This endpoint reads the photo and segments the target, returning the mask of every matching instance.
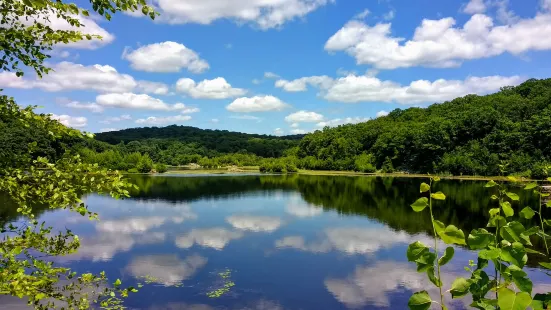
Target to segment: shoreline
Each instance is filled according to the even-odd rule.
[[[361,176],[384,177],[420,178],[427,178],[430,176],[426,174],[391,173],[366,173],[350,171],[339,171],[317,170],[305,170],[299,169],[299,172],[292,174],[307,175],[332,176]],[[255,173],[262,174],[257,167],[246,167],[242,168],[229,170],[227,169],[193,169],[171,170],[159,175],[170,175],[175,174],[198,175],[217,174],[221,175],[232,174],[248,174]],[[461,180],[467,180],[482,181],[497,180],[508,181],[507,177],[497,176],[455,176],[433,175],[442,178],[440,179]],[[529,181],[532,179],[517,177],[520,180],[525,181]]]

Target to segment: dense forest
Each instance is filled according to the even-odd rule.
[[[517,174],[539,178],[547,177],[551,166],[551,79],[543,80],[532,79],[516,87],[504,87],[499,93],[483,96],[470,95],[426,108],[396,109],[387,116],[360,123],[328,128],[303,136],[298,135],[281,137],[248,134],[216,130],[207,130],[183,126],[171,126],[160,128],[136,128],[97,134],[95,139],[71,137],[51,141],[40,128],[24,128],[6,119],[0,121],[2,152],[25,152],[28,142],[36,142],[35,155],[53,159],[67,149],[81,155],[86,162],[97,163],[111,169],[138,172],[165,171],[164,165],[180,166],[194,163],[207,168],[230,166],[259,166],[262,172],[295,172],[297,168],[316,170],[352,170],[370,173],[383,172],[435,173],[457,175],[482,175]],[[506,166],[506,172],[499,171],[502,165]]]

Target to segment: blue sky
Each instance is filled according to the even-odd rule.
[[[362,121],[382,115],[394,109],[428,105],[471,93],[484,94],[497,91],[502,86],[518,84],[528,78],[548,78],[551,67],[551,0],[467,0],[463,1],[405,0],[156,0],[152,3],[162,15],[154,21],[131,14],[118,14],[109,22],[94,18],[79,17],[85,25],[84,32],[103,35],[103,41],[94,40],[55,48],[49,61],[55,72],[39,81],[30,71],[21,79],[8,72],[0,72],[0,88],[17,99],[20,105],[40,105],[42,113],[51,113],[66,124],[82,130],[94,132],[135,127],[181,125],[255,133],[278,134],[303,133],[329,126]],[[52,17],[52,27],[66,30],[69,26]]]

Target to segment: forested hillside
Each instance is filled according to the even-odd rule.
[[[396,170],[421,173],[434,172],[473,175],[496,175],[500,173],[499,164],[508,164],[507,173],[524,173],[539,177],[545,176],[547,167],[551,161],[551,79],[541,80],[532,79],[516,87],[506,87],[497,93],[485,96],[471,95],[440,104],[434,104],[426,108],[412,108],[401,110],[395,110],[385,117],[381,117],[364,123],[327,128],[304,137],[295,152],[299,159],[299,166],[310,169],[345,170],[360,170],[373,171],[378,168],[387,171]]]
[[[249,153],[264,157],[280,157],[286,149],[297,145],[303,135],[295,135],[282,137],[254,134],[250,134],[218,130],[201,129],[193,127],[172,125],[165,127],[134,128],[97,134],[95,139],[112,144],[117,144],[122,142],[134,151],[151,153],[151,147],[160,150],[167,150],[175,155],[180,154],[198,154],[204,156],[214,156],[219,154],[236,153]]]

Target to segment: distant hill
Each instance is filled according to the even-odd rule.
[[[304,135],[277,136],[254,134],[250,134],[220,130],[201,129],[196,127],[172,125],[165,127],[155,127],[133,128],[115,131],[100,133],[96,134],[96,139],[111,144],[117,144],[121,142],[127,144],[133,141],[158,144],[162,141],[179,142],[186,144],[191,144],[221,153],[234,153],[246,151],[264,157],[278,157],[282,155],[284,150],[297,145],[299,141]]]
[[[473,175],[500,175],[500,164],[506,164],[508,173],[524,173],[542,177],[551,174],[551,79],[539,80],[531,79],[516,87],[504,87],[500,92],[484,96],[470,95],[440,104],[434,104],[426,108],[411,108],[392,111],[389,115],[358,124],[327,128],[304,137],[299,144],[298,154],[301,167],[312,169],[351,170],[358,165],[358,156],[365,154],[362,158],[363,166],[370,164],[376,169],[397,170],[423,173],[432,172]]]

